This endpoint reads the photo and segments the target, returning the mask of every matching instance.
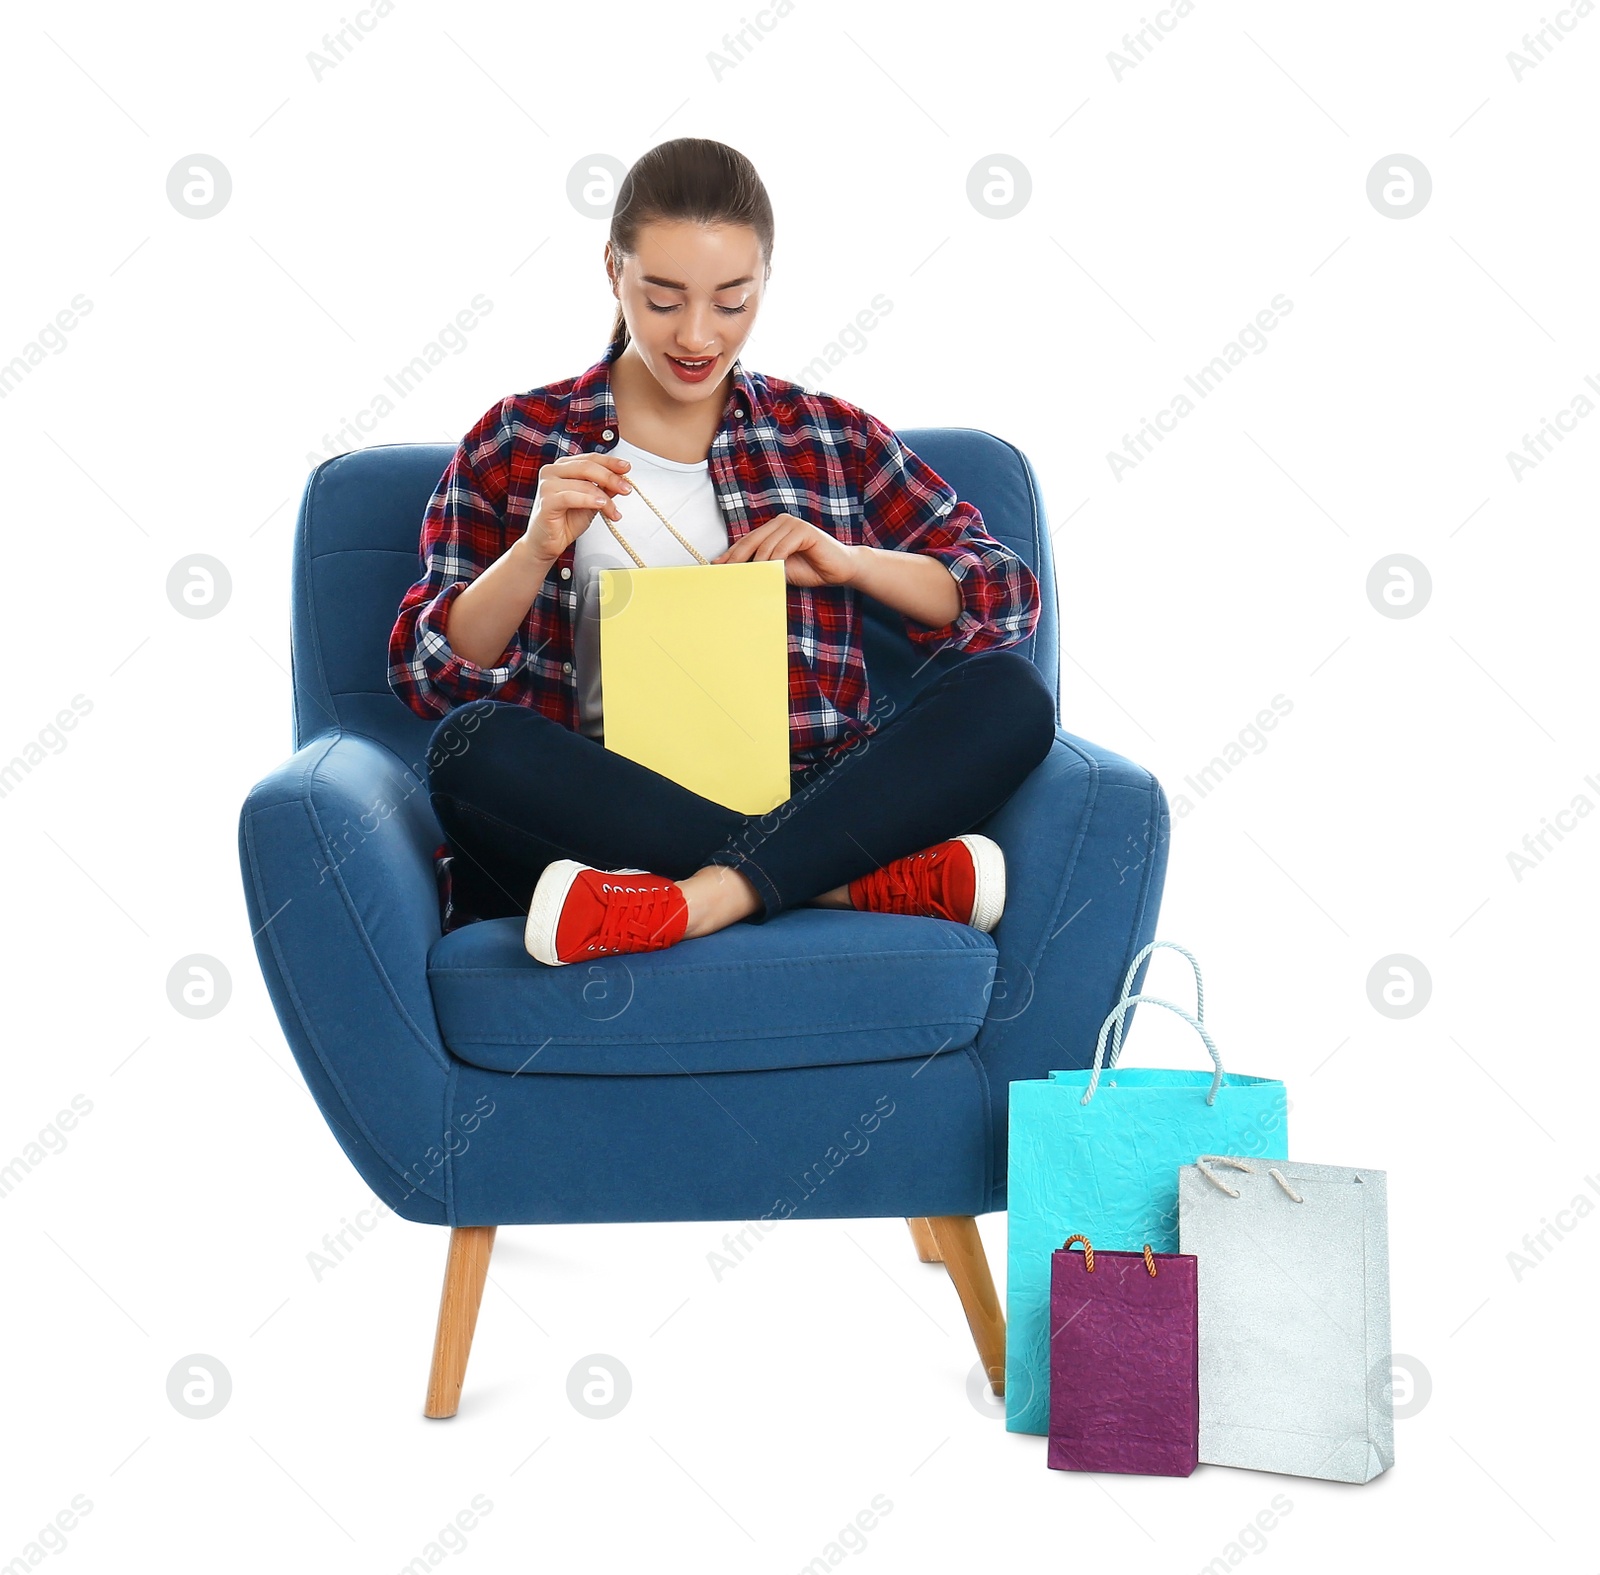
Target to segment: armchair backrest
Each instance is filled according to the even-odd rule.
[[[433,724],[413,714],[389,689],[386,646],[403,594],[421,575],[420,530],[427,504],[454,451],[450,445],[417,443],[375,446],[322,462],[308,478],[298,516],[294,551],[292,631],[295,748],[330,728],[359,733],[381,741],[412,766],[419,768]],[[1023,453],[992,435],[966,427],[901,430],[899,437],[983,515],[985,528],[1026,562],[1041,582],[1041,615],[1035,634],[1017,649],[1031,658],[1059,697],[1056,598],[1049,532],[1035,474]],[[870,686],[875,698],[888,693],[901,706],[961,653],[942,653],[931,659],[905,637],[899,615],[866,597],[864,639]]]

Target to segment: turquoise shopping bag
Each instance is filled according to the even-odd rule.
[[[1287,1159],[1285,1086],[1280,1080],[1226,1072],[1204,1022],[1203,988],[1195,958],[1176,943],[1156,941],[1143,949],[1126,972],[1122,997],[1100,1027],[1091,1068],[1051,1072],[1048,1078],[1009,1084],[1006,1426],[1011,1432],[1049,1433],[1049,1320],[1051,1255],[1069,1235],[1086,1235],[1098,1250],[1178,1252],[1178,1167],[1194,1164],[1204,1154]],[[1187,1020],[1201,1036],[1214,1064],[1211,1073],[1119,1068],[1123,1018],[1140,1001],[1162,1006]],[[1158,997],[1126,994],[1141,963],[1159,945],[1179,950],[1195,968],[1197,1015]],[[1105,1047],[1114,1025],[1117,1035],[1108,1060]]]

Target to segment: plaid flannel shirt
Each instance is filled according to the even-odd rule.
[[[1037,579],[1021,559],[984,530],[981,515],[877,419],[851,403],[780,378],[746,371],[736,359],[721,424],[710,447],[709,470],[731,543],[781,512],[794,515],[844,542],[929,555],[944,564],[958,583],[962,605],[954,620],[939,629],[904,617],[905,634],[917,645],[972,652],[1012,645],[1032,634],[1041,611]],[[443,717],[452,707],[484,698],[527,704],[577,731],[580,719],[574,657],[574,545],[569,545],[546,576],[524,622],[492,667],[475,664],[453,651],[446,634],[450,606],[468,583],[511,547],[530,519],[542,466],[563,457],[611,450],[619,434],[609,369],[621,346],[613,340],[602,360],[583,373],[497,402],[465,434],[430,500],[421,526],[422,575],[403,597],[389,643],[389,681],[395,693],[420,717]],[[852,586],[787,587],[791,765],[797,770],[834,755],[868,727],[870,702],[861,638],[860,594]]]

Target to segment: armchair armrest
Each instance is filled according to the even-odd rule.
[[[1043,1078],[1052,1069],[1088,1066],[1101,1023],[1116,1002],[1123,977],[1134,955],[1154,936],[1167,863],[1170,820],[1165,792],[1149,770],[1059,728],[1050,753],[981,829],[1002,846],[1008,871],[1006,909],[993,935],[998,953],[996,978],[977,1048],[989,1075],[994,1112],[994,1208],[1005,1207],[1008,1083],[1014,1080]]]
[[[329,732],[316,737],[252,789],[241,810],[238,848],[256,952],[280,1024],[317,1103],[352,1163],[380,1199],[408,1219],[443,1224],[448,1175],[447,1104],[454,1063],[442,1043],[426,976],[427,954],[440,931],[432,852],[440,837],[423,781],[385,747],[364,736]]]

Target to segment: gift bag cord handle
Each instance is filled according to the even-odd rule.
[[[1234,1157],[1213,1155],[1200,1155],[1195,1162],[1200,1172],[1218,1188],[1229,1196],[1237,1198],[1241,1195],[1239,1189],[1231,1187],[1209,1168],[1209,1164],[1222,1164],[1247,1174],[1255,1174],[1251,1166]],[[1281,1172],[1275,1168],[1268,1168],[1267,1173],[1294,1203],[1304,1203],[1304,1197],[1297,1192]]]
[[[1211,1057],[1215,1070],[1212,1085],[1206,1097],[1206,1104],[1213,1105],[1224,1074],[1220,1056],[1208,1032],[1200,1021],[1176,1004],[1159,997],[1140,994],[1122,999],[1102,1023],[1098,1038],[1090,1080],[1080,1103],[1087,1106],[1096,1091],[1102,1070],[1107,1036],[1114,1021],[1119,1021],[1129,1008],[1138,1003],[1147,1002],[1160,1005],[1182,1017],[1201,1035]]]
[[[691,543],[683,537],[654,503],[644,493],[630,476],[629,482],[634,492],[662,522],[672,534],[694,557],[700,564],[709,566],[709,560]],[[648,567],[609,516],[602,515],[612,533],[634,561],[639,568]]]
[[[1069,1251],[1074,1242],[1084,1243],[1086,1272],[1094,1273],[1094,1250],[1087,1237],[1081,1234],[1075,1234],[1067,1238],[1060,1250]],[[1142,1249],[1145,1266],[1150,1277],[1157,1278],[1157,1271],[1150,1243],[1144,1243]]]
[[[1204,1021],[1204,1004],[1203,983],[1199,964],[1192,953],[1176,942],[1164,940],[1153,940],[1138,953],[1127,970],[1118,1000],[1128,997],[1134,977],[1143,961],[1157,948],[1171,948],[1186,957],[1194,971],[1197,1002],[1195,1016],[1198,1021]],[[1119,1019],[1116,1025],[1107,1064],[1115,1067],[1121,1052],[1125,1024]]]

